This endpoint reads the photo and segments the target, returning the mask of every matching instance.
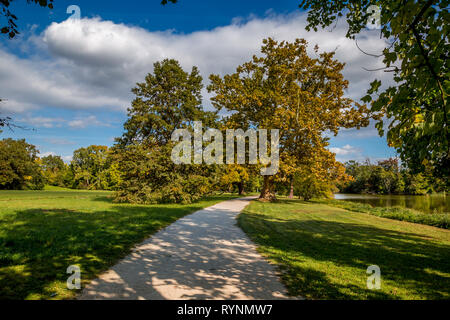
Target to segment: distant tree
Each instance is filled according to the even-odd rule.
[[[108,156],[108,147],[106,146],[92,145],[85,148],[81,148],[74,151],[70,167],[73,173],[74,187],[84,189],[94,189],[99,190],[108,189],[108,180],[107,182],[105,171],[107,171],[111,164],[110,164]]]
[[[361,164],[354,161],[350,161],[345,164],[347,174],[354,179],[346,183],[340,187],[340,191],[351,193],[365,193],[388,194],[423,194],[437,192],[448,192],[448,185],[447,181],[433,176],[433,170],[430,166],[422,173],[415,173],[407,167],[399,165],[398,160],[390,158],[386,160],[380,161],[376,164],[372,164],[369,160]]]
[[[272,176],[265,176],[259,199],[270,201],[276,199],[274,185],[278,178],[282,178],[283,174],[293,176],[296,169],[306,160],[319,150],[323,150],[329,144],[322,134],[327,130],[336,134],[341,127],[358,127],[367,125],[369,121],[366,107],[342,96],[349,83],[342,77],[343,64],[333,58],[334,53],[319,53],[316,46],[317,58],[310,58],[307,53],[307,42],[301,38],[291,42],[278,42],[270,38],[264,40],[260,57],[254,56],[252,60],[238,67],[235,73],[223,76],[210,75],[211,85],[207,88],[216,95],[212,99],[213,105],[219,110],[234,112],[228,117],[230,128],[280,129],[280,173]],[[290,166],[291,170],[286,169]]]
[[[397,149],[404,163],[415,172],[423,172],[426,166],[432,166],[435,175],[448,180],[450,169],[449,120],[450,112],[448,108],[450,75],[449,70],[449,23],[450,17],[448,9],[450,2],[446,0],[429,0],[425,1],[409,0],[400,1],[382,0],[367,1],[363,0],[333,1],[323,0],[303,0],[299,6],[308,11],[308,23],[307,30],[329,26],[344,15],[348,25],[347,37],[353,38],[365,28],[367,22],[379,22],[380,36],[390,43],[380,54],[369,53],[377,57],[384,57],[385,71],[393,73],[393,78],[396,84],[379,93],[381,83],[378,79],[372,83],[367,95],[363,97],[363,101],[372,102],[371,111],[384,113],[389,119],[387,137],[389,145]],[[373,5],[380,10],[379,20],[373,13]],[[380,134],[384,133],[382,119],[377,125]]]
[[[367,182],[370,186],[369,188],[370,192],[382,194],[402,193],[404,190],[404,182],[400,173],[397,159],[390,158],[386,160],[380,161],[375,165],[370,168],[370,175]]]
[[[427,180],[424,176],[424,175],[420,173],[418,174],[412,174],[409,172],[404,173],[404,177],[406,184],[406,190],[405,188],[406,193],[414,195],[420,195],[427,194],[430,190],[430,186]]]
[[[44,186],[44,179],[38,161],[37,153],[39,152],[34,145],[26,143],[24,139],[20,140],[14,140],[10,138],[6,139],[0,140],[0,189],[20,190],[25,189],[42,189]]]
[[[64,162],[60,156],[49,155],[42,158],[41,163],[42,170],[47,184],[54,186],[59,186],[61,187],[66,186],[64,180],[67,174],[68,166]]]

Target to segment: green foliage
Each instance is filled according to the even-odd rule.
[[[20,140],[15,140],[8,138],[0,141],[0,189],[20,190],[23,189],[42,189],[44,186],[44,179],[38,161],[38,151],[34,145],[26,143],[24,139]]]
[[[100,190],[110,190],[110,180],[108,171],[111,165],[111,159],[109,156],[109,151],[107,146],[102,146],[92,145],[85,148],[81,148],[74,151],[73,155],[73,159],[70,165],[73,177],[72,187],[81,189]],[[66,179],[70,179],[70,176],[66,175]]]
[[[332,194],[333,185],[322,180],[318,179],[313,175],[309,175],[297,174],[294,179],[294,195],[298,196],[304,200],[307,201],[313,198],[328,197]]]
[[[304,9],[311,9],[308,13],[308,24],[307,29],[330,26],[337,18],[345,14],[349,26],[347,37],[352,38],[363,29],[369,17],[367,10],[370,5],[375,4],[381,8],[381,35],[391,43],[382,53],[387,71],[393,72],[393,78],[396,84],[379,93],[381,81],[374,81],[363,100],[367,102],[372,101],[372,111],[384,113],[390,121],[387,134],[389,144],[397,149],[402,159],[414,173],[425,171],[425,166],[431,166],[435,175],[448,180],[450,167],[449,123],[448,96],[450,85],[449,58],[448,54],[450,45],[448,38],[449,32],[449,0],[435,0],[421,1],[413,0],[397,1],[383,0],[373,1],[353,0],[343,1],[313,0],[303,0],[300,6]],[[377,129],[383,135],[383,126],[380,119]]]
[[[217,175],[214,171],[216,166],[202,165],[194,165],[174,164],[171,159],[172,144],[149,147],[143,144],[134,144],[120,149],[115,156],[119,165],[119,169],[122,173],[119,189],[115,194],[115,202],[126,202],[146,204],[161,203],[190,203],[199,199],[206,194],[211,193],[216,183]]]
[[[342,185],[339,191],[349,193],[365,193],[388,194],[406,194],[417,195],[436,192],[443,192],[448,191],[448,187],[445,182],[440,179],[433,176],[431,171],[415,174],[409,168],[399,168],[398,159],[391,159],[379,161],[377,165],[372,164],[368,161],[361,164],[354,161],[350,161],[346,163],[346,173],[353,178],[352,180]]]
[[[66,186],[65,178],[69,169],[60,156],[49,155],[41,159],[41,167],[45,178],[46,184],[54,186],[58,186],[62,187]]]
[[[193,67],[190,73],[184,71],[176,60],[166,60],[155,63],[153,73],[146,76],[144,83],[138,83],[136,88],[132,90],[136,97],[128,111],[128,119],[124,126],[125,132],[122,137],[117,139],[117,143],[114,149],[114,160],[118,165],[117,169],[121,174],[118,191],[115,195],[115,200],[121,202],[144,203],[170,202],[179,203],[188,203],[198,199],[214,190],[218,177],[216,166],[202,165],[177,165],[172,162],[171,157],[172,146],[171,137],[174,130],[184,128],[192,130],[193,121],[202,121],[204,126],[215,127],[216,113],[204,111],[201,106],[201,99],[202,79],[197,68]]]
[[[305,176],[299,175],[294,180],[295,185],[294,194],[300,197],[304,200],[307,201],[315,197],[321,197],[329,195],[329,190],[328,185],[322,183],[310,175]]]
[[[211,84],[207,89],[215,94],[211,101],[218,110],[233,112],[227,120],[227,127],[235,128],[279,129],[280,139],[280,170],[276,176],[265,176],[260,198],[264,200],[271,200],[275,198],[273,186],[276,180],[292,176],[298,166],[317,152],[322,152],[329,143],[323,137],[323,133],[328,130],[336,134],[341,127],[360,127],[369,124],[366,107],[344,97],[344,90],[349,86],[342,74],[344,65],[334,58],[334,52],[321,52],[315,47],[316,57],[310,57],[307,52],[307,41],[301,38],[291,42],[284,41],[278,42],[271,38],[262,40],[261,55],[253,56],[251,60],[237,67],[235,73],[223,76],[217,75],[210,75]]]
[[[412,209],[399,207],[373,207],[368,204],[338,200],[329,200],[323,203],[348,210],[357,212],[366,213],[380,217],[415,223],[433,226],[445,229],[450,229],[450,216],[446,213],[424,213]]]
[[[219,170],[220,179],[219,186],[222,191],[231,192],[237,192],[240,196],[248,192],[255,192],[261,188],[261,184],[262,178],[259,173],[259,169],[257,166],[247,165],[233,164],[229,164],[220,172]]]
[[[420,173],[416,174],[412,174],[409,172],[405,172],[403,176],[404,176],[405,184],[406,184],[405,193],[415,195],[423,195],[429,192],[430,190],[430,185],[426,178],[425,178],[423,174]]]
[[[345,173],[345,167],[339,162],[335,161],[334,156],[331,152],[325,149],[317,152],[310,158],[297,168],[293,177],[292,184],[294,194],[307,201],[313,198],[330,198],[337,189],[337,185],[343,184],[350,179]]]
[[[170,142],[173,130],[183,128],[191,128],[191,121],[202,121],[204,126],[214,127],[216,117],[216,113],[204,111],[201,106],[201,99],[202,79],[197,67],[193,67],[190,73],[184,71],[176,60],[165,59],[154,64],[153,74],[148,74],[143,83],[139,83],[131,90],[137,97],[132,101],[132,105],[128,110],[128,119],[124,125],[125,133],[118,140],[119,145],[124,146],[144,142],[150,145],[164,145]]]

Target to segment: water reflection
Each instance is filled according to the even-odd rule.
[[[350,194],[335,194],[335,199],[340,200],[351,201],[369,204],[376,207],[390,207],[397,206],[409,208],[428,213],[450,213],[450,197],[442,195],[426,195],[422,196],[404,195],[372,195]]]

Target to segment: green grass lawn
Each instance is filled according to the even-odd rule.
[[[126,255],[133,246],[152,234],[183,216],[216,203],[236,196],[226,195],[214,196],[190,205],[143,205],[113,204],[109,197],[110,193],[102,191],[84,191],[55,188],[49,188],[43,191],[0,191],[0,299],[62,299],[73,298],[78,292],[66,288],[66,280],[70,275],[65,272],[69,265],[80,265],[83,285]]]
[[[297,200],[281,200],[277,203],[265,203],[254,201],[239,216],[238,222],[241,227],[259,246],[259,251],[270,260],[279,266],[283,281],[291,295],[300,295],[306,298],[317,299],[450,299],[450,231],[429,226],[388,219],[329,206],[325,204],[308,202]],[[381,270],[381,290],[367,290],[367,277],[366,270],[369,265],[378,265]]]
[[[355,202],[338,200],[330,199],[332,200],[315,200],[315,202],[322,203],[332,206],[337,207],[351,211],[360,212],[386,218],[428,225],[441,228],[448,229],[450,228],[450,214],[446,213],[425,213],[408,208],[398,207],[373,207],[368,204],[359,203]]]

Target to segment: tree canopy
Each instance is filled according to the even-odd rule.
[[[17,190],[26,189],[42,189],[44,186],[44,179],[39,164],[37,155],[39,152],[34,145],[26,143],[24,139],[20,140],[14,140],[10,138],[1,140],[0,141],[0,189],[13,189]]]
[[[171,141],[172,133],[177,129],[188,128],[193,129],[193,121],[200,121],[206,126],[214,127],[216,120],[216,112],[205,112],[201,105],[201,99],[202,79],[197,68],[193,66],[190,73],[183,70],[178,61],[171,59],[166,59],[155,63],[153,73],[147,75],[144,83],[139,83],[132,91],[136,96],[128,110],[129,117],[124,126],[125,131],[122,137],[117,139],[117,143],[114,148],[114,156],[123,175],[120,189],[116,195],[116,201],[128,201],[142,203],[165,202],[191,202],[212,191],[211,185],[216,183],[218,179],[217,175],[213,174],[217,167],[204,164],[182,164],[178,165],[172,162],[171,157],[172,148],[175,144]]]
[[[279,42],[269,38],[264,40],[261,50],[262,56],[254,56],[252,60],[237,67],[236,72],[222,77],[215,75],[210,75],[211,85],[207,88],[216,95],[211,100],[216,109],[233,112],[228,119],[228,126],[246,129],[251,128],[280,129],[280,165],[281,173],[274,176],[265,176],[260,198],[269,200],[274,199],[274,179],[282,177],[282,173],[292,176],[297,168],[314,154],[328,146],[327,139],[322,136],[325,131],[330,131],[336,134],[341,127],[359,127],[368,125],[370,116],[366,107],[343,96],[348,84],[341,72],[344,65],[333,58],[334,52],[321,52],[315,47],[317,58],[310,58],[307,53],[307,42],[303,39],[298,39],[291,43],[285,41]]]
[[[429,0],[425,1],[410,0],[398,1],[380,0],[376,1],[354,0],[340,1],[314,0],[303,0],[299,6],[308,11],[308,23],[307,30],[329,26],[344,15],[348,25],[347,37],[353,38],[364,29],[372,14],[370,6],[375,5],[380,8],[380,34],[388,43],[387,47],[377,56],[383,57],[386,72],[392,72],[395,85],[388,87],[384,91],[380,90],[381,83],[378,79],[372,83],[367,95],[363,97],[363,101],[370,102],[372,111],[385,113],[389,120],[387,135],[389,145],[395,147],[403,160],[415,172],[424,171],[426,166],[432,166],[436,175],[448,177],[450,168],[448,91],[450,86],[449,75],[449,22],[450,18],[448,9],[450,1]],[[380,135],[384,133],[382,120],[377,125]]]
[[[64,180],[67,173],[68,167],[64,162],[60,156],[53,155],[49,155],[41,158],[41,166],[45,179],[46,183],[53,186],[58,186],[62,187],[66,185]]]

